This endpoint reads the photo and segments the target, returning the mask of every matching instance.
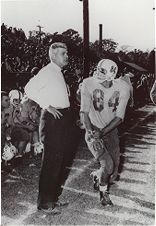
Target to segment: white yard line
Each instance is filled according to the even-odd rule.
[[[85,172],[87,168],[88,168],[94,163],[94,159],[92,159],[89,163],[83,166],[80,166],[82,167],[78,169],[75,167],[70,167],[70,169],[76,169],[76,172],[72,175],[70,175],[66,181],[65,185],[67,185],[73,181],[71,180],[73,180],[78,177],[84,172]]]
[[[87,164],[83,166],[80,167],[82,168],[74,167],[69,168],[77,171],[72,175],[69,176],[64,186],[63,187],[64,189],[72,192],[85,194],[90,196],[93,197],[98,198],[98,193],[89,192],[81,190],[73,189],[75,188],[68,187],[68,184],[72,182],[72,180],[73,180],[78,177],[90,167],[95,161],[94,159],[88,160],[78,159],[74,159],[74,161],[80,161],[85,163],[86,162]],[[32,213],[36,212],[36,205],[32,205],[31,203],[20,203],[22,204],[28,208],[28,210],[22,215],[21,215],[19,219],[14,221],[11,219],[12,220],[11,222],[7,222],[7,225],[22,225],[23,221],[29,217]],[[144,118],[139,121],[128,130],[129,131],[133,130],[135,128],[148,117],[152,114],[153,114],[153,110],[152,112],[149,112]],[[133,201],[123,198],[122,199],[125,199],[125,202],[122,202],[123,204],[125,203],[127,207],[127,202],[128,200],[131,204],[131,206],[138,209],[138,205]],[[116,196],[112,195],[112,196],[115,200],[116,203],[117,201],[120,205],[121,201],[121,197]],[[149,212],[149,210],[148,208],[144,208],[142,207],[144,211]],[[126,132],[120,137],[122,137],[127,134],[129,133],[127,132]],[[123,215],[120,216],[123,220],[124,219]],[[110,215],[110,213],[112,217],[112,215],[109,211],[108,215]],[[142,219],[138,222],[142,223]],[[106,211],[104,211],[104,214],[106,214]],[[96,214],[98,214],[97,211],[96,209]],[[141,109],[143,110],[145,107]],[[130,216],[127,218],[131,218]],[[95,211],[93,210],[92,210],[93,212]],[[119,215],[117,215],[118,216],[119,218]],[[87,212],[89,212],[88,210]],[[101,214],[100,212],[99,214]]]
[[[123,207],[128,207],[132,209],[141,210],[145,212],[154,214],[155,212],[155,211],[145,207],[140,207],[139,203],[138,205],[135,201],[132,201],[127,195],[127,198],[123,197],[119,197],[115,195],[110,194],[110,197],[111,195],[113,202],[114,200],[114,205],[117,205]],[[68,191],[70,191],[77,194],[81,194],[88,195],[90,197],[98,199],[99,202],[99,194],[98,192],[94,193],[96,192],[90,192],[79,189],[74,189],[76,188],[69,187],[65,185],[66,186],[63,186],[64,189]],[[122,206],[121,204],[122,202]]]
[[[91,161],[86,160],[88,161],[81,159],[74,159],[74,163],[76,161],[88,162],[89,163],[84,166],[81,166],[81,168],[75,167],[74,166],[69,168],[72,170],[76,170],[76,172],[69,176],[66,182],[66,185],[79,176],[88,168],[94,163],[92,162],[96,162],[95,161],[93,158]],[[153,114],[153,110],[152,112],[149,112],[143,119],[139,121],[128,130],[128,131],[132,131],[135,128],[142,122],[152,114]],[[120,136],[123,137],[129,133],[127,132],[126,132],[122,135]],[[146,105],[145,107],[138,109],[140,110],[144,110],[146,109]]]
[[[25,225],[24,221],[31,215],[37,211],[37,209],[36,205],[32,205],[31,203],[27,202],[21,202],[16,204],[19,204],[27,208],[27,211],[21,215],[20,215],[18,219],[13,220],[12,218],[6,218],[6,220],[4,216],[4,220],[2,216],[3,225],[13,226],[14,225]],[[5,220],[8,221],[10,222],[4,222]]]

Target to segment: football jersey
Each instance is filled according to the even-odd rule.
[[[89,113],[89,117],[91,121],[92,124],[99,128],[103,128],[109,124],[115,117],[120,117],[123,121],[124,117],[126,108],[128,100],[130,96],[130,88],[126,82],[120,79],[114,79],[113,84],[110,88],[106,88],[101,84],[94,79],[94,77],[89,77],[91,78],[84,79],[81,89],[81,106],[80,111]]]
[[[39,123],[40,113],[40,109],[38,105],[35,102],[28,99],[28,100],[22,103],[17,107],[15,107],[12,105],[7,109],[7,113],[9,114],[8,120],[8,124],[12,126],[15,126],[31,124],[31,123],[34,124],[38,125]]]
[[[35,102],[29,99],[25,99],[27,100],[22,101],[21,108],[21,112],[20,110],[21,116],[21,121],[27,123],[25,122],[29,123],[33,123],[37,125],[39,125],[40,115],[40,109],[39,105]]]

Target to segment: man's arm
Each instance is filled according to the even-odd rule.
[[[87,86],[85,81],[82,82],[80,93],[81,95],[81,100],[80,115],[80,120],[83,124],[85,128],[87,131],[91,131],[92,129],[91,122],[89,117],[89,113],[91,106],[91,96],[88,90],[88,86]]]
[[[48,105],[50,106],[46,108],[47,111],[53,115],[56,120],[58,118],[59,120],[62,115],[62,113],[58,110],[50,105]]]
[[[91,122],[89,117],[88,113],[84,112],[80,112],[80,117],[81,121],[83,124],[85,128],[85,130],[90,131],[92,130]]]
[[[55,119],[57,118],[59,119],[62,115],[57,109],[47,103],[49,102],[47,97],[44,94],[46,92],[47,78],[44,76],[46,75],[40,76],[41,75],[39,74],[43,72],[39,72],[37,76],[33,77],[27,84],[25,87],[25,92],[29,99],[33,100],[34,101],[39,104],[41,108],[45,109],[55,117]],[[42,94],[40,94],[41,92]]]
[[[106,127],[102,129],[102,136],[106,135],[108,133],[119,126],[121,124],[122,120],[121,118],[117,117],[115,117]]]
[[[98,139],[100,136],[100,132],[96,130],[93,130],[91,121],[89,115],[89,113],[91,105],[91,98],[90,94],[89,94],[87,89],[83,83],[83,87],[81,91],[81,107],[80,116],[80,120],[84,126],[85,129],[90,138],[93,137],[91,138]]]
[[[110,122],[106,127],[102,129],[102,136],[103,136],[119,126],[124,119],[126,109],[127,105],[130,95],[130,89],[128,85],[126,89],[126,87],[123,87],[121,97],[120,95],[119,105],[117,107],[116,113],[116,117],[112,120]]]
[[[42,78],[39,74],[37,75],[31,79],[29,81],[26,85],[24,89],[26,94],[28,98],[38,103],[40,90],[45,86],[46,81],[43,75]]]

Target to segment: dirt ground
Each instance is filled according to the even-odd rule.
[[[38,183],[41,160],[41,156],[24,159],[24,162],[19,166],[15,167],[12,171],[8,172],[2,169],[1,180],[1,225],[113,225],[155,225],[155,155],[156,133],[156,115],[154,107],[151,105],[136,111],[128,123],[121,128],[120,137],[121,155],[119,173],[119,180],[110,186],[110,196],[114,204],[114,207],[104,207],[100,206],[98,192],[94,191],[90,174],[92,170],[97,169],[98,166],[93,157],[87,148],[83,138],[81,140],[79,145],[72,165],[70,169],[70,173],[63,188],[61,200],[68,200],[70,205],[60,208],[61,213],[57,215],[46,214],[37,210],[36,206],[38,190]]]

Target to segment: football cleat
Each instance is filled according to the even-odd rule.
[[[93,182],[93,186],[94,190],[99,191],[99,180],[96,174],[96,172],[92,172],[90,175],[92,178]]]
[[[109,196],[109,193],[107,191],[105,192],[100,191],[100,201],[101,205],[105,206],[109,206],[107,205],[112,206],[113,206],[113,204]]]

